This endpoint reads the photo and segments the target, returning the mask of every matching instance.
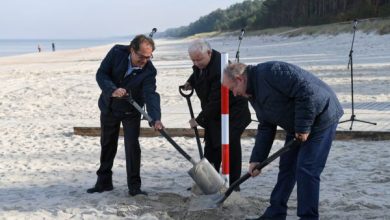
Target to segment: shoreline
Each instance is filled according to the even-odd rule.
[[[309,36],[313,37],[326,36],[336,36],[338,35],[352,33],[351,22],[338,22],[340,23],[325,24],[313,26],[291,27],[282,27],[259,30],[246,30],[244,37],[288,37],[288,38]],[[373,35],[386,35],[390,34],[390,18],[385,18],[383,19],[363,19],[362,22],[357,29],[357,34]],[[158,37],[153,40],[158,41],[160,40],[165,41],[174,41],[189,40],[202,37],[209,39],[231,37],[233,38],[239,36],[240,31],[215,32],[207,32],[185,37]],[[55,52],[65,51],[69,51],[85,49],[91,49],[104,46],[118,44],[116,43],[125,44],[129,44],[124,40],[120,41],[108,38],[102,38],[98,39],[56,39],[59,41],[71,42],[86,41],[106,41],[106,43],[99,44],[74,48],[65,47],[63,50],[57,44],[57,48]],[[36,51],[32,52],[2,55],[0,53],[0,59],[10,57],[35,54],[40,54]],[[11,41],[34,41],[38,42],[40,41],[55,42],[57,40],[38,39],[27,39],[23,40],[19,39]],[[52,53],[54,52],[49,49],[39,53]],[[3,41],[10,41],[9,39],[0,39],[0,43]],[[389,30],[384,32],[382,29]],[[35,49],[35,44],[33,45]]]
[[[22,55],[31,54],[50,53],[54,53],[62,51],[74,50],[92,48],[112,44],[116,42],[121,42],[122,40],[116,38],[110,39],[104,38],[99,39],[60,39],[48,40],[32,39],[18,40],[0,39],[0,46],[1,50],[0,54],[0,58],[7,57]],[[52,51],[52,43],[56,44],[55,45],[55,51]],[[38,52],[38,45],[40,46],[42,52]]]

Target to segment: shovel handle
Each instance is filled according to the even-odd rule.
[[[182,85],[183,86],[179,86],[179,91],[182,96],[185,97],[189,108],[191,118],[194,119],[194,114],[190,98],[192,96],[194,89],[192,88],[190,93],[188,94],[186,94],[182,91],[184,90],[184,86]],[[204,157],[202,148],[200,139],[198,130],[196,126],[194,127],[193,127],[195,134],[197,144],[200,157],[200,159],[204,159],[202,158]]]
[[[193,164],[196,164],[194,160],[175,142],[163,129],[159,129],[161,130],[158,130],[162,136],[166,138],[175,148],[180,153],[189,161]],[[154,122],[153,121],[151,117],[139,106],[137,102],[135,102],[132,98],[130,94],[128,97],[128,101],[145,117],[149,123],[153,125]]]
[[[297,141],[294,139],[285,144],[285,146],[280,149],[276,152],[270,156],[265,160],[257,165],[254,169],[260,170],[269,164],[284,153],[290,150],[292,146],[293,146],[299,141]]]
[[[197,163],[181,148],[168,134],[167,134],[165,130],[161,129],[160,131],[159,129],[160,134],[168,140],[168,142],[170,142],[175,148],[180,153],[189,161],[194,165]]]
[[[188,98],[192,96],[194,91],[193,87],[192,89],[191,87],[191,92],[188,94],[186,94],[182,91],[186,91],[184,90],[185,86],[184,85],[180,85],[182,86],[179,86],[179,92],[183,97],[187,98],[188,96]]]
[[[193,127],[195,133],[196,139],[197,144],[200,157],[200,159],[204,159],[202,158],[204,157],[202,148],[200,139],[199,134],[197,127]]]
[[[290,150],[297,142],[296,140],[292,140],[285,144],[285,146],[280,149],[276,152],[270,156],[265,160],[257,165],[254,169],[260,170],[269,164],[284,153]],[[246,173],[246,174],[234,182],[228,189],[224,194],[223,198],[218,201],[219,204],[223,203],[226,199],[232,193],[235,188],[250,178],[252,176],[248,173]]]

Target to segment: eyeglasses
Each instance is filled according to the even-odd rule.
[[[141,54],[139,54],[139,53],[134,51],[134,52],[140,60],[149,60],[153,59],[153,54],[152,54],[149,56],[145,56]]]

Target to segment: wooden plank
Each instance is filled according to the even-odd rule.
[[[379,141],[384,140],[390,140],[390,132],[374,131],[336,131],[336,140],[356,140],[354,139],[365,140]],[[165,128],[166,132],[172,137],[194,137],[194,130],[187,128]],[[100,127],[74,127],[74,134],[84,136],[100,136]],[[140,137],[155,137],[160,136],[159,132],[155,131],[151,128],[141,128]],[[255,137],[256,133],[257,133],[257,129],[246,129],[241,137]],[[281,130],[277,130],[276,139],[281,140],[285,138],[285,132]],[[204,129],[198,129],[200,136],[203,137],[204,135]],[[123,131],[121,127],[120,135],[123,136]]]

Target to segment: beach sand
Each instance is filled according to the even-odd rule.
[[[99,112],[97,101],[100,91],[95,80],[95,73],[101,61],[112,45],[66,51],[47,52],[0,58],[0,191],[0,219],[240,219],[259,216],[268,205],[269,196],[277,178],[277,161],[264,168],[263,174],[242,184],[240,193],[233,195],[217,210],[190,211],[191,202],[196,198],[186,189],[194,183],[186,172],[192,167],[163,137],[149,138],[140,138],[142,153],[141,172],[143,189],[149,192],[149,196],[128,197],[127,190],[123,138],[121,138],[113,170],[114,191],[87,195],[86,190],[96,182],[96,171],[99,165],[100,146],[98,137],[85,137],[73,135],[73,126],[99,126]],[[390,141],[355,141],[334,141],[321,182],[320,211],[321,219],[390,219]],[[347,67],[351,38],[351,34],[342,34],[335,36],[304,36],[289,38],[274,36],[261,36],[244,38],[241,47],[241,62],[252,64],[272,60],[281,60],[297,64],[315,73],[335,90],[346,111],[344,119],[348,119],[350,114],[350,76]],[[355,122],[354,129],[368,131],[377,129],[389,131],[388,121],[379,121],[390,113],[390,36],[358,33],[355,42],[354,57],[356,113],[360,119],[378,122],[380,127]],[[185,39],[173,40],[157,39],[153,62],[158,70],[157,84],[161,99],[163,115],[162,121],[166,127],[188,127],[189,114],[185,99],[178,94],[178,86],[184,83],[191,73],[191,64],[186,51],[189,40]],[[211,45],[220,52],[228,52],[233,59],[239,42],[236,37],[210,38]],[[174,138],[197,161],[198,155],[195,138]],[[250,137],[242,140],[243,159],[242,170],[246,172],[249,158],[254,142]],[[296,192],[294,189],[289,202],[288,219],[296,219]],[[195,113],[199,112],[200,106],[197,98],[192,98]],[[273,153],[283,145],[283,141],[274,141]],[[339,130],[347,130],[350,124],[341,124]],[[256,128],[257,124],[253,123],[248,127]],[[141,126],[148,127],[143,121]]]

